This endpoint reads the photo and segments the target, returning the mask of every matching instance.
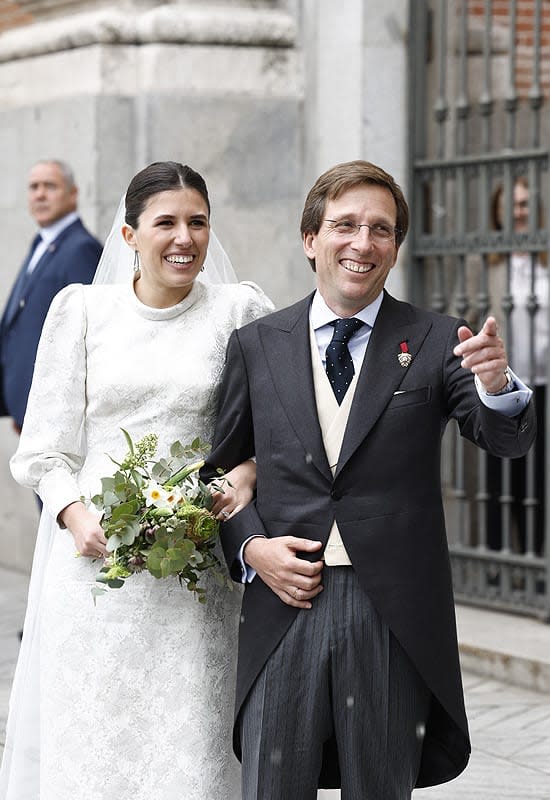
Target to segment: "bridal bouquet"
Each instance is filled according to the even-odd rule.
[[[108,555],[96,579],[99,585],[92,588],[93,599],[110,589],[120,588],[132,574],[146,570],[159,579],[174,575],[193,592],[201,603],[206,602],[206,591],[198,585],[202,573],[208,570],[222,583],[231,583],[224,577],[220,562],[214,551],[220,525],[210,510],[212,500],[209,488],[197,477],[204,460],[200,457],[208,453],[209,446],[197,439],[187,446],[175,441],[170,448],[169,457],[154,460],[158,443],[157,434],[149,434],[135,443],[127,432],[122,429],[129,449],[121,464],[112,459],[117,467],[115,475],[101,479],[102,492],[91,498],[91,502],[102,511],[101,525],[105,533]],[[222,486],[219,482],[215,487],[222,491]]]

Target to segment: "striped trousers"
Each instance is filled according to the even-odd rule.
[[[312,610],[301,610],[258,677],[241,712],[241,736],[243,752],[243,800],[316,800],[325,742],[335,737],[341,778],[342,800],[409,800],[419,769],[423,738],[431,695],[409,658],[371,604],[351,567],[325,567],[323,573],[323,592],[314,600]]]

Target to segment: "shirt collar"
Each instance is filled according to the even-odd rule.
[[[310,320],[314,330],[317,330],[333,321],[338,316],[327,305],[318,289],[314,294],[310,310]],[[383,290],[374,301],[353,315],[353,316],[373,328],[374,324],[383,299]]]
[[[50,225],[39,229],[44,243],[49,244],[57,238],[61,232],[78,219],[78,212],[74,211],[57,220],[57,221]]]

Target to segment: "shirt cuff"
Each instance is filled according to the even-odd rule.
[[[256,575],[256,571],[245,563],[244,558],[244,550],[246,546],[251,539],[260,537],[263,538],[267,538],[260,534],[253,534],[245,540],[238,552],[237,558],[241,566],[241,581],[243,584],[247,583],[251,583]]]
[[[532,390],[510,369],[510,372],[515,384],[513,389],[502,394],[487,394],[478,376],[474,376],[475,386],[481,401],[485,406],[502,414],[509,417],[519,416],[527,406],[533,394]]]

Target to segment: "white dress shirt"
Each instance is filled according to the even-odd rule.
[[[35,249],[26,270],[27,274],[31,274],[42,257],[62,231],[79,218],[78,212],[74,211],[61,218],[49,226],[38,229],[42,239]]]

